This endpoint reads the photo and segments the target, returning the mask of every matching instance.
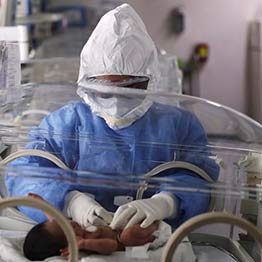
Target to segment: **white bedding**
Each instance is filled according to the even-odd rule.
[[[157,237],[157,239],[150,246],[158,249],[152,250],[148,250],[148,245],[141,247],[130,248],[123,252],[116,252],[109,256],[95,255],[89,255],[87,256],[83,253],[80,254],[79,262],[128,262],[132,261],[141,262],[160,262],[163,249],[163,247],[158,247],[163,245],[171,235],[171,228],[167,224],[162,222],[159,226],[159,230],[155,232]],[[204,246],[194,246],[193,248],[186,238],[183,243],[180,244],[173,259],[174,262],[194,262],[192,261],[207,262],[211,261],[218,262],[233,262],[237,261],[229,255],[214,247]],[[27,233],[26,231],[9,230],[5,228],[0,230],[0,262],[29,262],[29,260],[24,257],[22,249],[24,239]],[[63,262],[68,261],[62,257],[51,257],[53,258],[46,259],[45,262]],[[5,221],[9,225],[18,222],[10,221],[10,219]],[[142,253],[142,257],[137,255]],[[193,254],[193,249],[196,255]],[[1,224],[3,227],[3,220]],[[25,230],[28,227],[24,227]]]
[[[146,253],[148,257],[140,259],[136,258],[130,257],[130,252],[116,252],[109,256],[95,255],[83,256],[83,254],[79,254],[81,255],[79,262],[128,262],[132,261],[141,262],[161,262],[161,256],[163,248],[159,248],[155,250],[150,250]],[[30,261],[23,256],[22,246],[25,237],[12,237],[0,236],[0,262],[28,262]],[[173,261],[178,262],[194,262],[185,258],[188,253],[187,243],[183,243],[174,257]],[[45,262],[64,262],[67,260],[61,257],[51,257],[53,258],[46,259]]]
[[[154,242],[141,247],[127,248],[126,252],[115,252],[109,256],[95,255],[90,255],[86,256],[81,252],[79,262],[128,262],[132,261],[141,262],[157,262],[161,261],[161,257],[164,245],[170,237],[172,233],[170,226],[162,221],[159,225],[158,230],[153,233],[156,237]],[[20,224],[20,229],[25,231],[11,230],[19,222],[15,220],[1,216],[0,225],[0,262],[29,262],[29,260],[24,257],[22,248],[24,239],[28,230],[28,223],[21,227],[24,224]],[[194,262],[195,258],[191,244],[186,239],[187,243],[181,243],[174,257],[173,261],[178,262]],[[59,257],[54,257],[45,260],[45,262],[65,262],[66,259]]]
[[[24,239],[25,232],[12,232],[4,231],[0,230],[0,262],[30,262],[23,255],[22,247]],[[130,252],[116,252],[109,256],[95,255],[91,255],[85,256],[81,252],[79,262],[128,262],[132,261],[141,262],[160,262],[163,248],[159,248],[156,250],[151,250],[147,251],[148,258],[144,258],[138,259],[139,258],[130,257]],[[194,247],[194,251],[196,252],[198,261],[201,262],[235,262],[236,260],[229,255],[214,247],[210,247],[206,246],[202,247]],[[190,254],[191,247],[186,243],[181,243],[173,259],[174,262],[193,262],[194,260],[192,257],[188,256],[188,250]],[[46,259],[45,262],[66,262],[67,260],[61,257],[51,257],[53,258]],[[16,234],[16,237],[13,235]]]

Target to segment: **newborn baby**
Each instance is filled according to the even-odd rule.
[[[70,222],[76,235],[78,248],[80,251],[93,252],[100,254],[108,255],[115,251],[119,251],[124,250],[126,246],[138,246],[153,242],[155,238],[152,234],[158,229],[158,223],[155,223],[145,229],[140,227],[140,225],[135,225],[121,231],[112,230],[109,226],[91,226],[85,229],[76,222],[70,220]],[[49,257],[59,255],[68,256],[69,254],[68,246],[66,238],[58,223],[50,216],[46,213],[47,221],[33,227],[26,236],[23,248],[25,257],[33,261],[38,260],[43,260]],[[29,196],[44,201],[41,197],[35,194],[29,193]]]

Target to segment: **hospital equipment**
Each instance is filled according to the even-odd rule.
[[[20,58],[23,62],[23,60],[27,60],[29,55],[29,37],[27,29],[25,26],[6,26],[4,27],[0,27],[0,41],[5,41],[18,43],[19,47],[20,54]]]
[[[188,145],[168,144],[160,141],[134,140],[132,136],[124,137],[115,133],[108,137],[100,137],[90,133],[84,133],[77,137],[42,131],[46,137],[59,137],[70,142],[78,139],[80,144],[86,143],[101,154],[117,152],[120,148],[125,153],[122,159],[131,159],[131,161],[125,161],[126,173],[121,174],[109,174],[107,169],[98,174],[92,171],[78,171],[57,169],[55,165],[51,168],[26,166],[22,167],[1,167],[1,177],[10,176],[24,178],[29,177],[33,181],[54,181],[50,184],[62,183],[66,187],[78,187],[80,183],[82,189],[88,187],[88,192],[94,195],[99,191],[106,190],[109,201],[123,204],[133,198],[143,198],[149,193],[156,192],[160,189],[192,195],[192,206],[197,196],[211,196],[213,204],[209,208],[216,211],[226,211],[237,216],[249,219],[259,227],[260,205],[259,198],[261,191],[259,178],[260,162],[262,133],[261,125],[238,112],[218,104],[203,99],[179,95],[167,95],[161,92],[128,90],[123,91],[114,87],[103,91],[99,91],[91,86],[88,91],[100,95],[125,95],[131,99],[135,96],[142,97],[147,96],[152,102],[159,101],[168,105],[174,105],[182,109],[189,110],[196,115],[204,127],[209,139],[208,146],[192,144]],[[10,153],[33,141],[27,135],[32,126],[40,122],[43,117],[40,110],[49,112],[57,109],[72,98],[78,86],[61,84],[33,84],[20,87],[20,99],[9,97],[9,102],[1,103],[1,116],[2,124],[0,129],[2,141],[9,147],[8,152],[3,158]],[[232,226],[215,225],[200,229],[189,234],[188,238],[199,261],[260,261],[259,251],[253,241],[241,231]],[[173,171],[178,168],[188,169],[192,168],[197,175],[205,178],[205,173],[188,162],[183,165],[177,161],[181,152],[199,158],[207,149],[210,153],[209,157],[220,165],[219,182],[214,183],[210,180],[205,187],[197,185],[189,185],[175,179],[159,177],[162,172]],[[9,209],[2,213],[0,225],[5,230],[16,228],[20,222],[20,231],[35,223],[14,209]],[[149,152],[149,147],[160,154],[168,148],[173,156],[172,161],[168,164],[160,158],[154,157],[150,159],[148,153],[141,159],[136,153],[135,147]],[[133,256],[134,252],[128,253],[112,254],[112,259],[124,261],[143,260]],[[140,172],[141,176],[134,176],[136,165],[151,166],[151,172],[146,173]],[[160,261],[161,254],[149,250],[142,254],[147,256],[154,261]],[[54,152],[48,152],[56,157],[47,157],[51,160],[56,162],[62,168],[66,168],[55,158],[61,157]],[[90,152],[88,163],[96,163],[96,155]],[[20,154],[32,154],[46,157],[46,153],[34,151]],[[248,165],[251,159],[258,159],[253,166]],[[15,247],[16,244],[7,238],[9,245]],[[17,258],[19,251],[15,253],[13,248],[12,256]],[[3,183],[2,184],[2,197],[4,192]],[[7,93],[1,101],[8,97]],[[119,192],[116,196],[112,192]],[[95,259],[94,255],[89,259]],[[108,262],[110,258],[104,258]],[[118,164],[112,162],[113,166]],[[126,194],[127,190],[131,194]]]
[[[20,60],[19,45],[15,43],[10,42],[0,41],[0,88],[3,92],[8,89],[13,89],[21,85],[21,73]]]
[[[262,103],[261,99],[262,95],[262,71],[261,73],[262,57],[261,49],[262,43],[262,22],[261,17],[249,22],[249,28],[248,51],[248,56],[249,60],[248,69],[248,81],[250,88],[250,102],[248,106],[249,108],[249,112],[252,118],[253,118],[260,123],[262,123]]]
[[[46,52],[48,50],[43,50],[44,46],[40,47],[35,54],[35,58],[30,60],[23,63],[21,75],[21,80],[23,84],[30,83],[44,83],[48,78],[48,82],[60,82],[60,81],[73,83],[73,82],[77,81],[77,73],[79,69],[79,58],[75,57],[68,57],[46,58],[36,58],[38,56],[42,56],[42,51]]]
[[[16,24],[18,25],[31,26],[31,31],[30,29],[31,37],[36,41],[43,40],[48,37],[52,36],[53,31],[52,28],[53,26],[54,28],[54,24],[58,24],[57,28],[60,29],[63,27],[63,20],[64,18],[62,14],[58,13],[36,13],[38,14],[33,14],[29,16],[17,18],[16,20]]]
[[[5,41],[18,42],[20,49],[20,56],[22,63],[34,57],[35,51],[37,54],[37,50],[43,43],[48,42],[46,39],[52,37],[67,26],[67,22],[65,16],[61,13],[44,13],[40,6],[36,7],[36,1],[31,0],[2,0],[0,8],[0,41]],[[37,1],[39,5],[42,2],[42,5],[46,5],[47,1],[41,1]],[[82,35],[85,35],[85,39],[87,37],[86,30],[82,30]],[[75,39],[78,44],[82,47],[81,42],[80,43]],[[76,55],[78,56],[80,51],[80,47]],[[64,56],[69,56],[65,52]],[[59,35],[62,39],[63,34]],[[56,52],[61,49],[55,49]],[[54,56],[59,56],[59,53]]]
[[[1,27],[6,26],[13,26],[14,24],[16,8],[16,0],[3,0],[2,2],[1,0],[0,13],[0,25]]]
[[[160,79],[161,84],[161,88],[167,92],[174,92],[178,94],[182,94],[182,85],[183,77],[182,72],[179,68],[178,63],[178,59],[175,55],[171,55],[166,52],[165,50],[161,49],[159,52],[159,66],[161,81]]]
[[[81,5],[77,5],[63,6],[59,5],[61,6],[49,7],[48,10],[50,11],[58,13],[62,13],[65,18],[66,16],[67,24],[68,26],[73,27],[85,27],[87,26],[89,22],[89,18],[87,15],[87,7]]]
[[[29,52],[29,37],[27,29],[25,26],[19,26],[15,25],[16,9],[16,0],[3,0],[2,2],[1,0],[0,11],[0,41],[8,41],[18,43],[20,51],[20,56],[21,60],[25,60],[28,58]]]

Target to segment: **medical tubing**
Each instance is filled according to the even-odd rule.
[[[190,171],[192,171],[205,180],[210,183],[211,183],[215,182],[211,178],[204,170],[193,164],[187,162],[181,161],[172,161],[165,163],[158,166],[153,169],[144,175],[145,178],[147,178],[155,176],[164,171],[173,168],[181,168],[186,169]],[[140,186],[138,190],[137,189],[136,199],[142,199],[144,192],[147,189],[146,184],[145,184],[141,186]],[[215,200],[213,195],[211,194],[210,202],[208,210],[212,210],[214,206]]]
[[[191,232],[203,226],[210,224],[220,223],[234,225],[232,226],[237,226],[243,229],[249,233],[254,239],[257,242],[259,250],[262,250],[262,233],[252,224],[248,221],[242,218],[236,216],[232,214],[223,212],[211,212],[203,214],[194,217],[190,219],[177,228],[173,234],[172,234],[164,248],[162,256],[161,262],[171,262],[176,250],[178,246],[185,237]]]
[[[44,212],[47,213],[55,219],[65,234],[68,243],[70,255],[69,256],[68,262],[74,262],[78,261],[78,250],[75,233],[74,233],[73,229],[70,224],[67,220],[62,213],[49,204],[47,202],[36,199],[29,197],[10,197],[12,198],[1,199],[0,202],[0,210],[8,207],[23,206],[28,206],[40,209]]]
[[[29,156],[35,156],[42,157],[49,160],[59,167],[60,168],[66,170],[72,170],[66,166],[61,160],[54,155],[48,152],[40,150],[34,149],[24,149],[26,150],[21,150],[13,153],[8,156],[0,162],[0,165],[5,165],[14,160],[20,157]]]

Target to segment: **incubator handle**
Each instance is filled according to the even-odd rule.
[[[187,162],[181,161],[172,161],[165,163],[158,166],[151,170],[143,176],[146,178],[155,176],[162,172],[172,168],[181,168],[186,169],[195,173],[199,176],[205,180],[210,183],[214,182],[211,178],[204,170],[193,164]],[[137,190],[136,199],[142,199],[144,192],[147,188],[147,184],[144,184]],[[214,208],[215,202],[215,197],[211,194],[209,207],[208,210],[212,210]]]
[[[144,175],[144,177],[151,177],[156,175],[159,174],[159,173],[172,168],[181,168],[186,169],[192,171],[208,182],[214,182],[208,174],[202,169],[195,165],[188,162],[178,161],[171,161],[166,163],[165,163],[158,166],[153,169]]]
[[[49,214],[53,217],[54,217],[57,222],[65,234],[68,244],[70,253],[69,257],[68,262],[74,262],[78,261],[78,249],[76,239],[76,237],[73,230],[71,226],[67,220],[61,212],[56,209],[46,202],[36,199],[29,197],[14,197],[12,198],[7,198],[3,200],[2,198],[0,201],[0,210],[8,207],[21,206],[28,206],[40,209],[44,212]]]
[[[243,229],[249,233],[254,239],[257,242],[259,250],[261,251],[260,256],[261,258],[262,248],[262,233],[252,224],[246,220],[229,213],[221,212],[211,212],[203,214],[194,217],[190,219],[184,223],[179,227],[178,227],[169,239],[163,251],[161,262],[171,262],[177,248],[181,241],[191,232],[202,226],[210,224],[221,223],[237,226]]]
[[[24,150],[20,150],[11,154],[1,161],[0,160],[0,165],[5,165],[14,160],[20,157],[29,156],[35,156],[42,157],[49,160],[60,168],[66,170],[70,170],[61,160],[54,155],[48,152],[40,150],[32,149],[26,149]]]

